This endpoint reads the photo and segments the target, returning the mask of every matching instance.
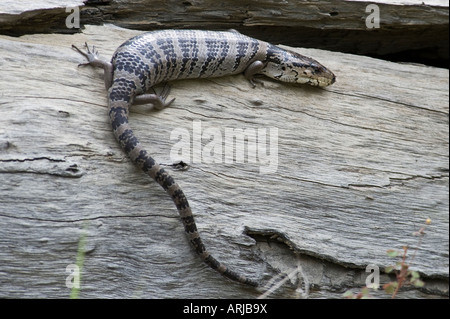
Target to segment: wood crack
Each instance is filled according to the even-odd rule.
[[[80,168],[78,164],[72,162],[68,162],[64,159],[58,159],[42,156],[41,157],[16,159],[0,159],[0,163],[4,163],[0,167],[0,173],[26,173],[50,175],[54,176],[75,178],[79,178],[84,175],[84,171]]]

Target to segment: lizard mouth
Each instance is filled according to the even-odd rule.
[[[303,84],[308,84],[314,86],[321,87],[325,87],[335,83],[336,79],[335,75],[331,73],[329,76],[325,76],[309,77],[308,76],[298,77],[295,82]]]
[[[319,88],[320,87],[324,87],[332,84],[336,82],[336,78],[334,74],[332,72],[330,77],[319,77],[317,80]]]

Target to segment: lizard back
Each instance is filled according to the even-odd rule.
[[[193,30],[164,30],[146,33],[132,38],[122,44],[113,55],[112,62],[114,69],[114,78],[122,78],[125,74],[128,79],[131,75],[139,79],[136,95],[142,93],[158,83],[179,79],[215,77],[242,73],[251,62],[260,59],[265,59],[265,54],[268,43],[234,32],[220,32]]]

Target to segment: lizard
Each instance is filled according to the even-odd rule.
[[[73,45],[71,46],[86,58],[88,62],[79,64],[102,68],[104,72],[104,81],[107,92],[109,116],[115,137],[123,150],[133,162],[159,184],[173,200],[183,223],[186,234],[195,251],[207,265],[229,279],[255,287],[259,286],[259,282],[230,269],[211,255],[201,240],[188,200],[180,187],[166,170],[152,158],[139,142],[127,121],[131,105],[151,103],[157,109],[168,107],[175,99],[167,100],[170,89],[166,82],[179,79],[218,77],[243,73],[254,88],[259,81],[255,76],[263,75],[282,82],[303,83],[320,87],[325,87],[335,82],[335,75],[323,65],[313,59],[257,39],[252,38],[235,31],[171,30],[160,30],[141,34],[129,39],[117,48],[110,61],[101,59],[94,45],[91,50],[86,42],[84,51]],[[159,83],[166,84],[160,94],[146,93]]]

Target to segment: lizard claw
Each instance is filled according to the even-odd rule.
[[[91,50],[88,45],[86,41],[85,44],[86,51],[84,51],[80,49],[76,46],[72,44],[72,48],[85,57],[88,61],[89,62],[78,64],[78,67],[83,66],[91,65],[92,66],[98,66],[100,60],[98,56],[98,52],[95,47],[96,46],[92,46],[92,50]]]
[[[166,100],[169,94],[171,89],[170,85],[166,82],[165,84],[164,82],[164,86],[162,90],[159,94],[157,94],[161,102],[161,104],[162,106],[157,107],[161,109],[170,106],[175,100],[175,98],[174,98],[168,102],[166,102]],[[156,95],[156,92],[155,93]]]

